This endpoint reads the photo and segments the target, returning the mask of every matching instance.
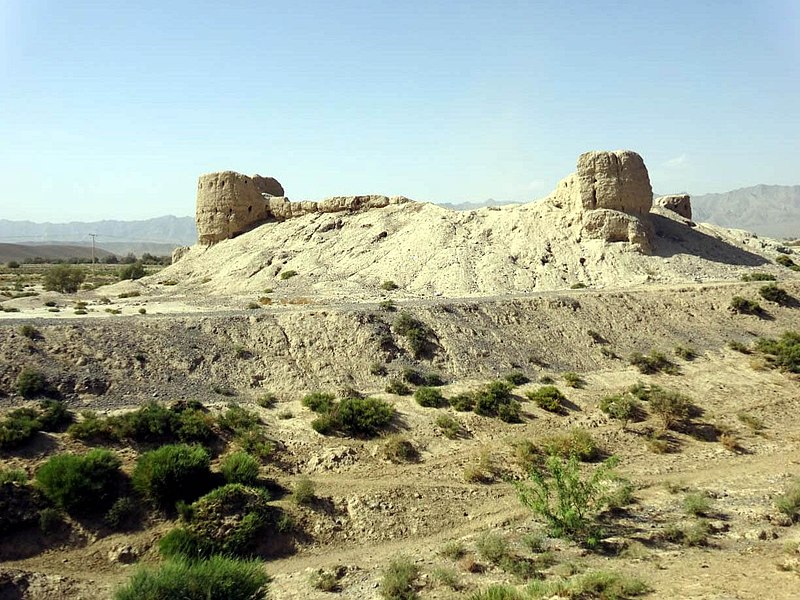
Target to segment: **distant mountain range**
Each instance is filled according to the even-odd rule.
[[[724,227],[748,230],[764,236],[783,238],[800,238],[800,186],[758,185],[728,192],[693,196],[691,200],[693,212],[693,220],[700,222],[710,222]]]
[[[156,255],[168,255],[175,247],[194,244],[197,238],[194,217],[164,216],[150,219],[132,221],[108,220],[91,222],[41,223],[0,219],[0,243],[22,245],[41,244],[91,247],[90,233],[97,234],[96,241],[97,247],[122,256],[130,252],[139,255],[146,252]],[[757,185],[728,192],[692,196],[693,217],[695,221],[712,223],[729,228],[743,229],[767,236],[781,238],[800,238],[800,186]],[[473,210],[488,206],[497,206],[513,203],[490,199],[482,202],[442,203],[442,206],[455,210]]]

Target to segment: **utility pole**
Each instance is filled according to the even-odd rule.
[[[98,234],[92,233],[88,234],[92,239],[92,257],[91,268],[92,278],[94,281],[95,277],[95,239]]]

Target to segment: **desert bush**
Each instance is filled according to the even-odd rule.
[[[524,595],[512,586],[495,584],[482,591],[473,594],[469,596],[468,600],[526,600],[527,594]]]
[[[138,521],[140,517],[140,506],[138,501],[129,496],[124,496],[116,499],[104,516],[104,520],[107,526],[115,530],[127,530],[132,528]]]
[[[580,388],[584,386],[585,382],[581,375],[573,371],[563,372],[562,377],[566,385],[572,388]]]
[[[748,427],[750,429],[756,432],[761,431],[766,427],[762,419],[754,415],[747,413],[743,412],[739,412],[737,415],[738,420]]]
[[[800,333],[792,331],[786,331],[777,339],[760,338],[756,343],[756,349],[760,352],[766,354],[768,363],[774,368],[776,368],[794,373],[800,373]]]
[[[15,387],[18,394],[27,399],[33,398],[39,396],[44,395],[48,392],[49,386],[43,373],[40,371],[31,367],[24,367],[18,375],[15,383]]]
[[[586,476],[582,476],[577,456],[573,455],[566,461],[556,456],[548,457],[543,468],[532,470],[528,482],[520,482],[515,484],[521,502],[536,515],[544,520],[555,536],[564,537],[590,544],[597,542],[597,529],[596,517],[607,506],[609,484],[615,481],[616,477],[612,469],[618,462],[612,458],[591,470]]]
[[[264,490],[256,489],[233,483],[215,489],[200,498],[191,505],[186,530],[204,542],[198,547],[200,551],[231,556],[244,556],[249,554],[272,522],[268,495]]]
[[[384,281],[380,286],[380,290],[381,289],[385,291],[391,291],[399,289],[399,287],[395,282],[391,280],[386,280],[388,281]]]
[[[530,440],[523,439],[511,442],[511,446],[513,450],[515,462],[526,473],[541,466],[543,461],[543,456],[542,452],[536,444]]]
[[[238,433],[251,430],[257,427],[261,422],[257,414],[242,407],[232,403],[223,413],[218,416],[217,421],[218,425],[223,429],[234,433]]]
[[[11,260],[6,263],[7,268],[12,269],[17,269],[21,266],[20,265],[19,261]]]
[[[393,323],[393,328],[397,333],[405,338],[411,348],[414,358],[421,358],[429,353],[431,344],[429,343],[430,332],[426,325],[408,313],[402,311],[396,318]]]
[[[481,558],[493,564],[499,564],[509,553],[509,548],[505,539],[500,535],[494,532],[484,532],[475,542],[476,551]]]
[[[389,299],[390,300],[384,300],[378,303],[379,308],[387,312],[394,312],[396,309],[396,305],[394,301]]]
[[[29,324],[26,324],[19,327],[19,332],[22,336],[32,340],[38,339],[41,335],[37,328]]]
[[[729,309],[736,314],[745,314],[756,315],[762,312],[761,306],[756,302],[737,295],[732,298],[729,305]]]
[[[653,374],[661,372],[674,375],[678,373],[677,366],[662,353],[654,350],[647,355],[636,352],[630,355],[629,359],[629,363],[634,366],[643,374]]]
[[[515,371],[507,374],[502,378],[513,386],[518,386],[523,385],[529,382],[529,378],[523,373],[519,371]]]
[[[691,523],[682,525],[674,524],[670,524],[660,531],[658,537],[666,541],[692,547],[705,546],[708,544],[708,538],[711,533],[711,528],[707,521],[701,519]]]
[[[376,376],[382,377],[387,376],[388,372],[384,364],[375,362],[370,365],[369,371],[371,375]]]
[[[37,418],[41,430],[51,432],[60,431],[67,425],[73,421],[74,416],[68,409],[64,403],[56,400],[45,400],[40,403],[39,409],[40,411]]]
[[[649,394],[649,406],[652,413],[661,419],[664,429],[670,429],[680,425],[689,418],[694,407],[690,399],[686,396],[676,391],[654,387]]]
[[[746,273],[741,276],[741,280],[745,282],[760,281],[773,281],[777,280],[776,276],[767,273],[761,272],[754,272],[752,273]]]
[[[43,286],[46,291],[56,291],[62,293],[76,293],[85,279],[86,275],[83,269],[65,264],[61,264],[50,268],[44,273],[43,280]]]
[[[461,435],[462,431],[461,425],[458,420],[447,414],[439,414],[435,420],[435,424],[446,438],[451,439],[456,439]]]
[[[436,567],[431,573],[432,579],[439,585],[453,590],[457,590],[461,589],[462,585],[457,571],[450,567]]]
[[[340,591],[339,579],[336,573],[328,572],[321,569],[320,570],[312,574],[309,579],[310,585],[315,589],[325,592],[336,592]]]
[[[390,564],[385,567],[383,571],[379,589],[381,597],[387,600],[412,600],[418,597],[414,588],[415,582],[419,574],[419,570],[415,564],[407,557],[402,556],[393,560]]]
[[[16,409],[8,413],[4,419],[0,421],[0,449],[5,450],[17,448],[27,443],[40,428],[40,424],[38,420],[38,413],[32,409],[25,408],[21,409]]]
[[[403,369],[400,373],[400,378],[407,383],[418,386],[425,385],[425,378],[422,373],[417,370],[413,368],[408,367]]]
[[[800,268],[790,257],[785,255],[782,255],[775,259],[776,264],[789,268],[793,270],[800,270]]]
[[[28,479],[27,473],[23,469],[15,468],[8,469],[0,468],[0,485],[11,483],[16,483],[23,484],[27,483]]]
[[[302,505],[312,504],[316,497],[316,487],[313,481],[305,475],[301,475],[295,482],[292,491],[291,498],[295,504]]]
[[[374,436],[389,425],[394,418],[396,411],[391,404],[376,398],[347,398],[340,402],[338,408],[338,421],[342,430],[353,435]]]
[[[265,598],[267,585],[269,579],[260,560],[241,560],[218,556],[214,556],[206,560],[195,561],[189,560],[170,560],[157,567],[145,567],[138,570],[127,584],[116,592],[114,600],[162,600],[169,599],[192,600],[259,600]]]
[[[611,417],[622,422],[624,427],[631,421],[639,419],[643,411],[640,403],[634,395],[630,393],[624,393],[605,397],[600,401],[599,406],[600,410]]]
[[[449,399],[450,404],[456,411],[463,412],[471,411],[474,409],[475,401],[474,395],[469,393],[461,393],[454,396]]]
[[[527,391],[526,396],[529,400],[534,402],[541,408],[547,411],[560,414],[564,412],[564,403],[568,399],[554,386],[545,386],[533,391]]]
[[[298,272],[294,270],[288,270],[281,272],[280,277],[281,280],[287,280],[298,275]]]
[[[782,306],[787,306],[791,305],[793,300],[791,296],[783,289],[774,284],[769,284],[761,287],[759,291],[760,296],[766,300]]]
[[[548,375],[542,375],[541,377],[540,375],[538,382],[543,385],[551,385],[555,383],[555,382],[554,378]]]
[[[472,460],[465,468],[463,474],[464,480],[471,483],[487,483],[491,481],[496,474],[496,468],[490,452],[487,447],[483,447],[479,451],[472,459]]]
[[[386,438],[383,445],[383,453],[386,458],[392,462],[397,463],[404,463],[416,461],[418,458],[418,453],[412,442],[407,437],[397,434]]]
[[[567,432],[554,434],[543,439],[542,442],[542,448],[547,455],[565,458],[573,456],[582,461],[590,461],[595,459],[599,456],[600,452],[598,445],[592,437],[585,429],[579,428],[574,428]]]
[[[254,485],[258,480],[260,468],[260,463],[255,457],[248,453],[243,451],[238,451],[226,456],[221,460],[220,467],[220,471],[228,483],[238,483],[246,485]]]
[[[775,505],[778,510],[794,521],[800,520],[800,479],[792,482],[784,493],[776,498]]]
[[[414,391],[414,399],[421,407],[427,407],[438,408],[447,404],[447,402],[439,390],[433,387],[421,387]]]
[[[697,352],[693,348],[681,345],[677,345],[674,350],[675,355],[684,360],[689,361],[694,360],[697,356]]]
[[[301,401],[302,405],[319,414],[325,414],[330,412],[336,403],[335,395],[328,393],[315,392],[307,395]]]
[[[146,498],[160,507],[170,507],[180,500],[193,500],[208,487],[211,475],[209,467],[210,461],[207,451],[199,445],[191,446],[184,443],[164,446],[140,455],[133,471],[132,480],[134,487]]]
[[[694,492],[686,494],[682,503],[684,511],[689,515],[694,516],[706,516],[711,509],[712,505],[711,500],[707,493],[701,492]]]
[[[594,571],[573,576],[567,579],[545,580],[533,581],[527,589],[532,599],[557,597],[574,599],[623,600],[645,595],[649,592],[649,587],[640,580],[611,572],[603,571]]]
[[[118,277],[120,281],[129,280],[136,280],[145,276],[146,272],[141,261],[136,261],[134,263],[122,266],[118,271]]]
[[[107,507],[118,493],[121,477],[120,467],[121,461],[116,455],[106,450],[94,449],[84,455],[64,454],[53,456],[38,469],[35,476],[36,484],[45,496],[61,509],[71,513],[90,513]]]
[[[411,388],[407,385],[401,381],[397,379],[391,379],[387,384],[385,390],[388,393],[402,396],[406,396],[411,394]]]
[[[451,560],[457,560],[461,558],[467,553],[463,542],[456,540],[445,543],[439,551],[440,555]]]
[[[233,441],[241,450],[254,456],[263,461],[271,459],[274,455],[277,449],[276,443],[271,439],[267,435],[262,429],[253,429],[240,432],[234,437]]]
[[[474,394],[475,403],[474,408],[474,413],[484,416],[497,417],[506,422],[518,422],[520,406],[518,401],[514,399],[511,393],[512,385],[505,381],[499,380],[488,383]]]

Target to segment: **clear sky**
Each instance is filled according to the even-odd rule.
[[[634,149],[644,156],[656,192],[688,191],[696,194],[760,184],[800,184],[800,0],[718,0],[404,1],[316,2],[0,0],[0,218],[63,221],[193,214],[197,175],[225,169],[277,177],[293,200],[368,193],[402,195],[425,201],[531,200],[542,197],[575,168],[576,156],[589,149]]]

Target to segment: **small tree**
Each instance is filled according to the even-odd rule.
[[[131,264],[128,264],[118,270],[118,276],[120,280],[135,280],[144,277],[146,273],[143,265],[140,261],[136,261]]]
[[[556,456],[548,457],[543,468],[532,470],[528,481],[515,484],[521,502],[538,516],[544,519],[552,531],[553,535],[591,544],[596,543],[598,531],[596,517],[608,504],[612,489],[612,484],[617,478],[612,469],[618,462],[614,456],[596,467],[585,477],[581,476],[578,458],[573,455],[566,461]]]
[[[44,275],[43,281],[44,289],[50,291],[57,291],[63,293],[76,293],[86,276],[83,269],[65,264],[60,264],[49,269]]]

